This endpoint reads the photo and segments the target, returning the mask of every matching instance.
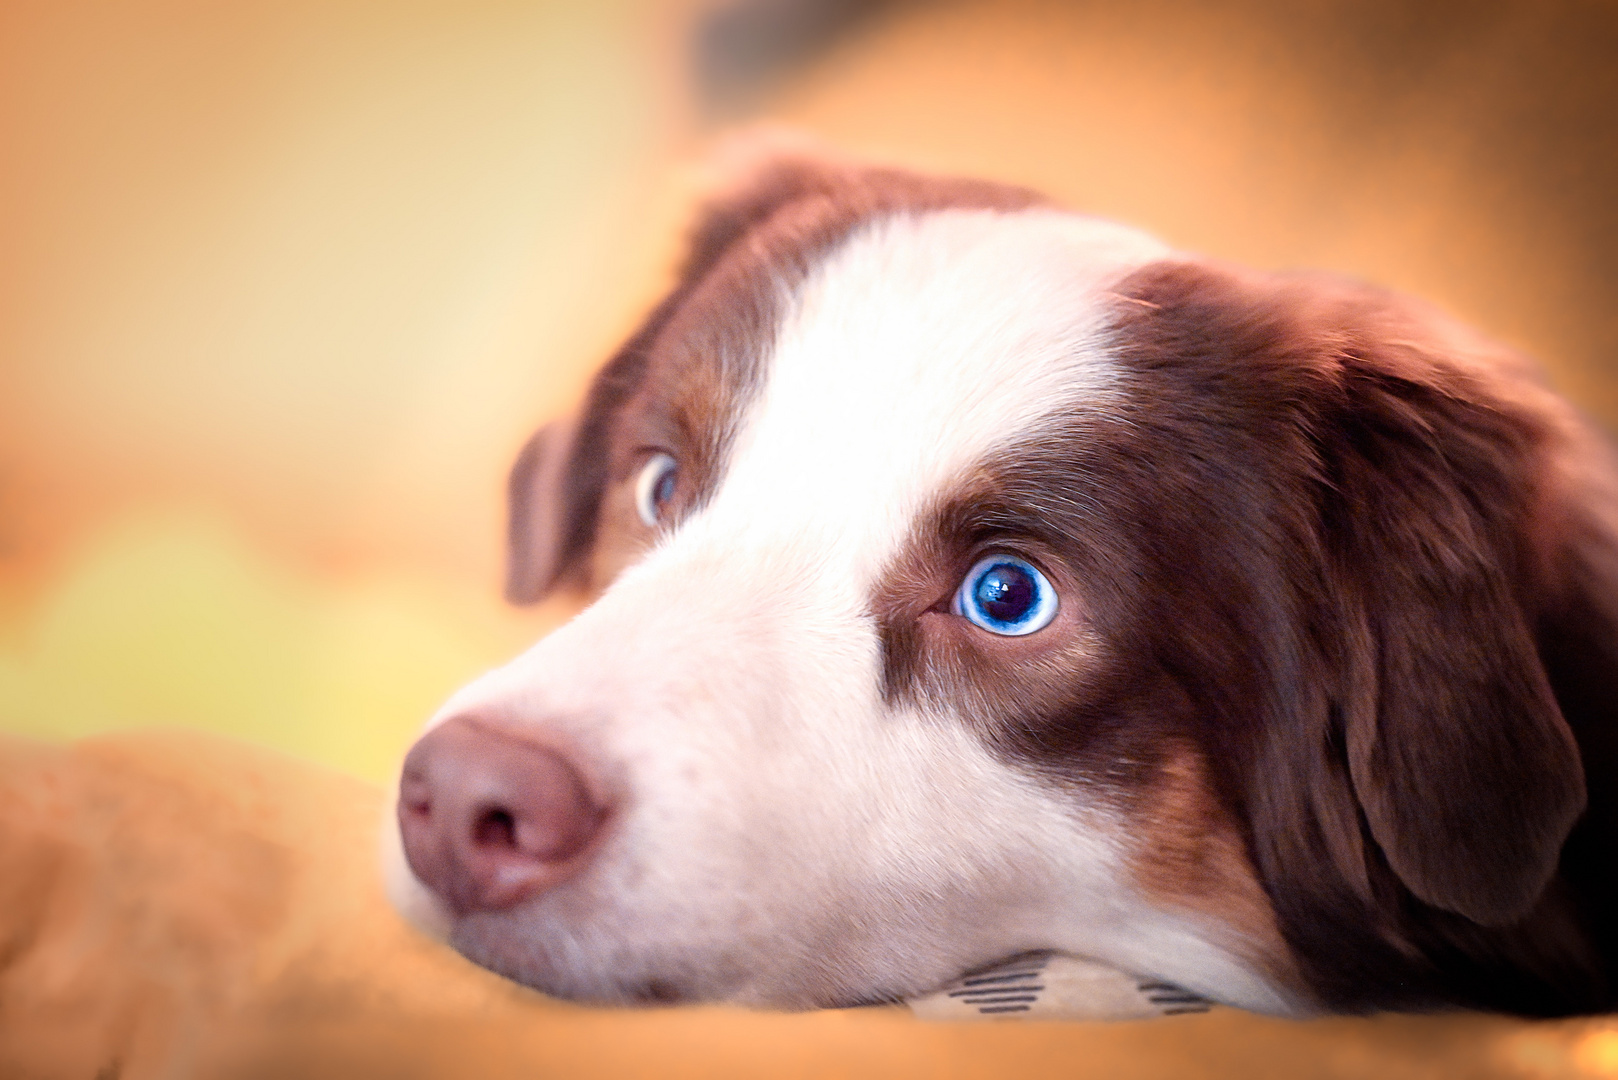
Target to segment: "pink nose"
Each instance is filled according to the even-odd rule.
[[[606,818],[604,809],[595,805],[577,771],[561,754],[496,723],[469,716],[448,720],[422,737],[406,756],[401,779],[398,812],[404,850],[414,874],[459,914],[508,908],[558,884],[581,868],[581,855]]]

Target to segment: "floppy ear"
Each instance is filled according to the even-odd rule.
[[[1526,916],[1557,871],[1562,846],[1587,799],[1579,749],[1557,703],[1536,643],[1537,586],[1546,577],[1542,514],[1547,513],[1545,433],[1531,413],[1477,394],[1489,373],[1447,367],[1447,357],[1423,356],[1404,327],[1340,349],[1341,409],[1320,441],[1327,476],[1326,534],[1342,602],[1339,653],[1346,667],[1338,705],[1349,778],[1366,827],[1394,873],[1418,899],[1485,925],[1502,927]]]
[[[577,536],[583,516],[574,506],[588,501],[588,493],[570,491],[567,480],[578,475],[569,469],[579,425],[577,416],[551,423],[534,434],[521,450],[508,478],[508,556],[504,596],[512,604],[536,603],[571,578],[579,577],[582,550],[588,548],[589,538]]]

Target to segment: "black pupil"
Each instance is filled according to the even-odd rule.
[[[1029,572],[1013,564],[997,564],[981,575],[974,591],[975,598],[981,610],[994,620],[1007,623],[1014,623],[1024,618],[1034,605],[1036,598],[1036,584]]]

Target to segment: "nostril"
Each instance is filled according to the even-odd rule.
[[[502,808],[491,808],[485,810],[476,817],[473,828],[473,842],[480,846],[513,849],[517,848],[516,822],[511,812]]]
[[[605,820],[606,810],[595,802],[575,767],[560,752],[508,727],[470,716],[447,721],[424,736],[410,751],[401,774],[397,812],[406,858],[418,878],[459,912],[506,908],[557,884],[581,868],[580,856]]]
[[[425,778],[418,773],[413,775],[408,773],[401,779],[399,797],[399,809],[402,816],[406,814],[420,818],[430,818],[432,811],[431,789]]]

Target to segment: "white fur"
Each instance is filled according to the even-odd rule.
[[[491,709],[545,726],[575,746],[589,768],[628,797],[613,834],[585,873],[515,911],[463,919],[451,939],[477,959],[556,993],[612,1000],[655,978],[700,995],[790,1008],[878,992],[903,996],[930,989],[972,967],[1021,950],[1057,947],[1247,1007],[1285,1013],[1296,1004],[1216,944],[1217,932],[1178,912],[1154,910],[1125,880],[1121,821],[1100,801],[1056,793],[992,756],[960,717],[884,704],[871,594],[929,500],[998,448],[1026,438],[1059,408],[1105,409],[1118,384],[1105,337],[1105,292],[1130,269],[1169,254],[1157,241],[1114,225],[1049,211],[945,211],[869,223],[830,253],[787,301],[762,390],[739,425],[727,472],[708,506],[680,524],[587,611],[510,664],[462,690],[439,715]],[[421,890],[403,871],[395,891],[408,906],[419,907]]]

